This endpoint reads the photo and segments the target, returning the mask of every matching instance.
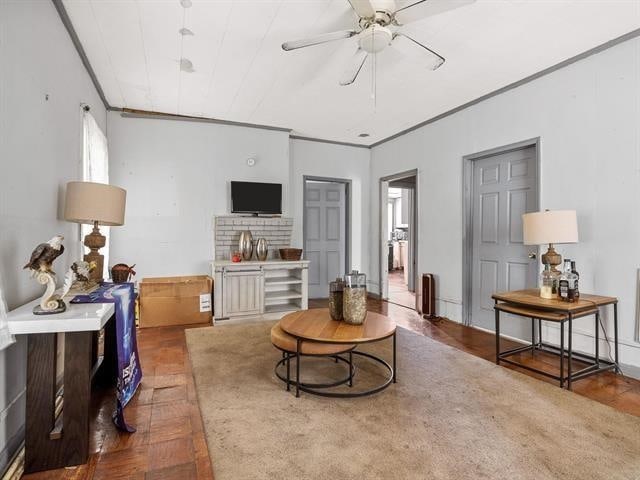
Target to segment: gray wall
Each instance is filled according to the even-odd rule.
[[[65,234],[66,253],[56,263],[58,272],[63,272],[79,248],[79,226],[62,221],[61,214],[65,182],[81,178],[81,102],[89,103],[98,123],[105,129],[106,112],[51,1],[0,0],[0,269],[9,310],[38,296],[43,291],[22,268],[34,246],[58,233]],[[0,352],[0,473],[4,470],[7,461],[23,439],[26,362],[26,340],[19,337],[17,343]]]
[[[369,149],[291,139],[288,132],[202,122],[123,117],[119,112],[108,112],[110,168],[110,182],[128,190],[125,226],[111,228],[111,262],[136,263],[137,277],[210,274],[209,262],[213,259],[213,216],[230,214],[230,180],[283,183],[283,215],[293,217],[292,246],[302,246],[302,181],[304,175],[341,177],[352,180],[353,192],[352,198],[354,213],[368,210]],[[357,268],[365,268],[369,258],[365,253],[368,247],[368,227],[366,219],[359,215],[352,225],[353,263]],[[246,161],[250,157],[256,157],[255,166],[249,167]]]
[[[369,273],[369,255],[368,255],[370,235],[369,220],[366,214],[370,210],[369,199],[370,150],[346,145],[340,145],[310,141],[299,139],[291,139],[290,143],[291,161],[291,175],[290,186],[292,202],[292,215],[294,219],[294,226],[292,244],[299,248],[303,247],[303,177],[308,176],[338,178],[351,180],[351,229],[349,233],[351,242],[351,267]]]
[[[371,251],[371,275],[377,284],[379,260],[376,244],[379,227],[378,207],[379,197],[377,178],[394,173],[419,168],[419,272],[434,272],[438,280],[437,300],[439,313],[457,321],[462,320],[462,242],[463,156],[540,136],[541,154],[541,209],[577,209],[580,235],[580,244],[559,246],[560,253],[577,261],[581,277],[581,291],[620,297],[621,359],[623,363],[640,367],[640,345],[633,340],[636,278],[636,269],[640,264],[640,90],[640,38],[634,38],[514,89],[498,95],[372,149],[371,198],[372,206],[370,220],[374,234]],[[581,322],[576,325],[575,347],[584,351],[593,350],[593,322]],[[557,341],[560,331],[550,326],[544,333],[550,341]],[[612,318],[610,314],[604,319],[612,335]]]

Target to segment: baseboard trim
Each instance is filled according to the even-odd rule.
[[[633,365],[622,363],[620,363],[619,366],[624,376],[640,380],[640,367]],[[499,337],[510,340],[523,345],[529,344],[529,342],[512,336],[501,334]],[[470,327],[474,329],[488,333],[495,334],[496,331],[472,325]],[[576,349],[575,353],[582,353],[588,355],[593,355],[593,352],[584,351]],[[593,338],[595,337],[585,334],[576,332],[576,334]],[[553,344],[557,343],[546,338],[544,341]]]
[[[24,473],[25,457],[25,452],[24,441],[21,445],[17,450],[14,456],[8,464],[7,468],[2,477],[2,480],[20,480]]]

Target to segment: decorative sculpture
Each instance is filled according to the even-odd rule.
[[[40,304],[34,307],[33,313],[37,315],[52,314],[64,312],[67,308],[64,302],[55,292],[56,288],[55,273],[52,269],[53,261],[64,252],[64,247],[61,242],[65,239],[62,235],[56,235],[46,243],[39,244],[34,250],[29,261],[23,268],[30,270],[32,275],[39,284],[46,285],[45,292],[41,298]]]
[[[90,293],[95,290],[98,286],[97,282],[90,278],[91,277],[91,273],[97,266],[95,262],[75,261],[71,266],[67,272],[61,294],[58,296],[62,299],[68,295],[81,295]]]

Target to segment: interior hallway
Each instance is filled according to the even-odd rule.
[[[409,291],[406,284],[404,282],[404,271],[401,269],[389,271],[388,277],[389,287],[389,302],[393,303],[413,309],[415,309],[415,293]]]

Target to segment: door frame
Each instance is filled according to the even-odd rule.
[[[471,309],[473,278],[473,210],[472,206],[473,190],[473,162],[482,159],[531,147],[535,147],[536,183],[537,198],[535,200],[536,209],[540,210],[541,186],[541,140],[539,136],[529,139],[463,156],[462,161],[463,176],[462,201],[463,213],[462,240],[462,321],[464,325],[471,326]]]
[[[410,177],[415,177],[416,181],[415,188],[413,194],[413,229],[411,241],[411,246],[413,253],[413,271],[416,303],[418,298],[418,276],[417,272],[418,260],[419,202],[419,173],[418,168],[382,177],[379,180],[379,210],[380,214],[379,218],[378,241],[378,253],[379,267],[378,271],[379,279],[379,295],[382,300],[388,300],[388,290],[386,299],[384,295],[383,283],[384,263],[388,254],[388,248],[383,250],[382,243],[383,239],[388,233],[382,229],[384,224],[383,215],[388,215],[387,204],[389,198],[383,198],[383,183]],[[417,310],[417,303],[413,308]]]
[[[303,175],[303,206],[302,211],[303,233],[303,256],[306,252],[307,235],[306,216],[307,182],[311,181],[315,182],[334,183],[345,184],[345,223],[344,227],[345,231],[345,273],[351,272],[351,238],[350,225],[352,213],[351,197],[352,185],[352,180],[349,179]]]

